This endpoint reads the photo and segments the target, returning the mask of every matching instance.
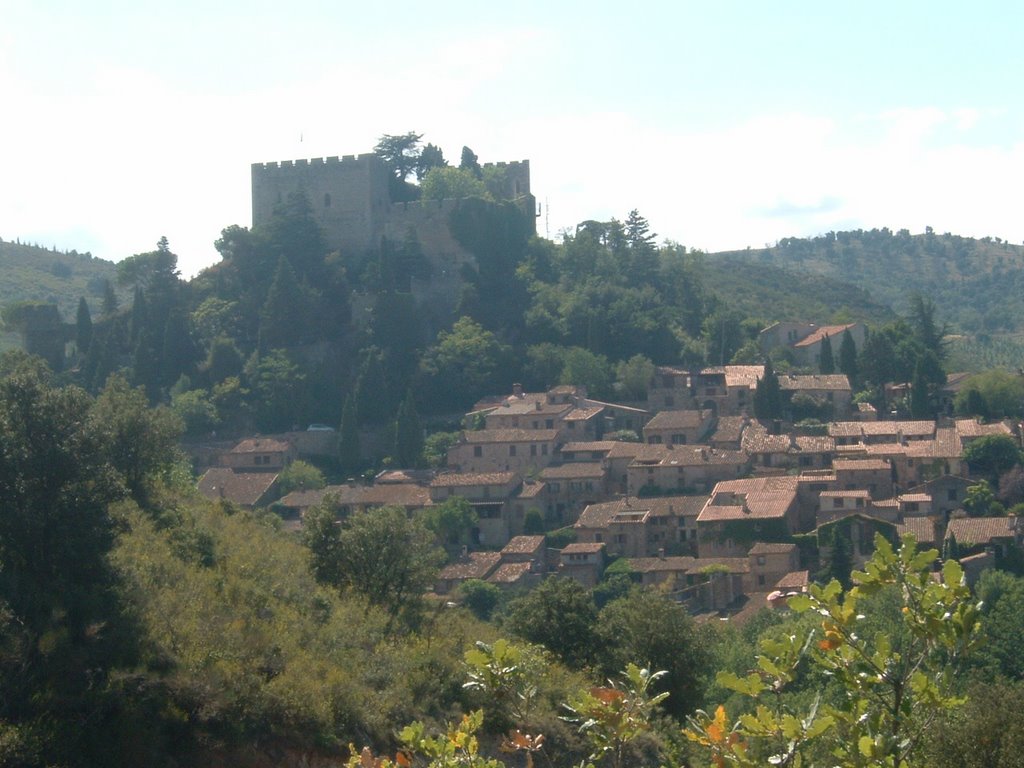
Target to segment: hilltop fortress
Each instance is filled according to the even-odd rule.
[[[268,221],[277,206],[295,192],[306,193],[314,216],[323,229],[328,245],[349,258],[358,259],[380,248],[383,239],[399,243],[414,235],[431,266],[431,276],[426,279],[413,279],[411,289],[418,302],[432,301],[442,308],[454,309],[462,282],[463,266],[476,267],[476,258],[454,239],[449,226],[451,213],[458,207],[460,200],[422,200],[393,203],[389,193],[389,170],[386,163],[376,154],[252,164],[252,226]],[[530,190],[529,160],[483,165],[496,196],[516,203],[527,216],[531,227],[535,226],[535,200]]]

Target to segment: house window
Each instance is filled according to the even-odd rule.
[[[553,427],[553,419],[546,419],[545,422],[545,428],[548,429],[552,429]]]
[[[764,555],[759,555],[756,559],[757,565],[762,566],[764,566],[766,562],[766,559]]]
[[[687,439],[685,434],[673,434],[672,437],[672,445],[687,445]]]
[[[627,538],[625,534],[615,534],[615,542],[622,544],[626,542]]]
[[[603,541],[603,537],[601,533],[595,533],[594,536],[595,543],[602,543]]]
[[[548,455],[548,445],[544,443],[541,447],[541,454],[544,456]]]
[[[958,494],[957,489],[953,488],[954,489],[948,489],[947,494],[947,499],[950,501],[957,501]]]
[[[758,578],[758,585],[764,585],[765,583],[765,577],[763,574],[759,574],[757,578]]]
[[[649,442],[651,444],[661,444],[662,440],[660,435],[651,435]]]
[[[514,457],[517,455],[516,450],[516,446],[514,445],[510,445],[509,448],[509,455],[510,457]]]
[[[530,455],[532,456],[536,456],[537,454],[537,445],[535,444],[531,444],[530,447]]]
[[[479,446],[474,446],[473,451],[474,458],[475,457],[482,457],[482,446],[477,445]]]
[[[833,509],[839,509],[843,508],[844,504],[844,500],[841,498],[833,498]]]

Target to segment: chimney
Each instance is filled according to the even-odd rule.
[[[513,396],[517,398],[523,398],[523,388],[521,383],[514,383],[512,389]]]
[[[665,551],[664,547],[660,547],[657,551],[657,555],[660,560],[664,560],[665,558]]]
[[[542,408],[542,404],[540,400],[535,401],[535,409],[539,412]]]

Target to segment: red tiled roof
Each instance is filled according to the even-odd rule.
[[[665,429],[698,428],[705,424],[714,414],[709,410],[663,410],[650,419],[643,429]]]
[[[534,553],[543,548],[545,537],[542,535],[520,535],[512,538],[501,551],[504,554],[529,554]]]
[[[825,337],[841,336],[847,329],[853,328],[856,324],[851,324],[822,326],[818,328],[809,335],[793,345],[795,347],[805,347],[823,341]]]
[[[551,429],[530,429],[509,428],[501,429],[470,430],[463,433],[463,438],[466,443],[473,444],[542,442],[554,442],[558,436],[557,430]]]
[[[231,451],[231,453],[258,453],[287,452],[291,447],[290,443],[272,438],[248,438],[239,442]]]
[[[601,462],[571,462],[563,464],[544,468],[540,474],[540,478],[545,481],[581,478],[602,478],[606,473],[606,467]]]
[[[516,474],[512,472],[476,473],[458,473],[453,472],[440,474],[431,482],[431,487],[459,487],[493,485],[505,485],[512,482],[516,478]]]
[[[491,575],[487,577],[487,581],[494,583],[512,584],[517,582],[530,572],[531,568],[531,564],[527,562],[520,563],[516,562],[501,563]]]
[[[228,468],[210,468],[198,482],[198,490],[205,497],[212,500],[224,499],[243,506],[254,506],[279,478],[276,473],[259,473],[235,472]]]
[[[960,518],[951,520],[947,527],[946,537],[955,536],[957,542],[962,545],[973,544],[977,545],[990,543],[993,539],[1015,537],[1017,518],[1011,517],[982,517],[980,518]]]
[[[441,580],[448,580],[485,579],[498,566],[501,556],[496,552],[473,552],[444,567],[437,576]]]

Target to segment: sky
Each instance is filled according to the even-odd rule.
[[[660,238],[708,251],[761,247],[783,238],[860,228],[925,230],[1024,242],[1021,187],[1024,176],[1024,111],[1018,91],[1024,68],[1024,4],[1009,2],[702,2],[461,2],[234,1],[0,0],[0,237],[116,260],[151,249],[166,235],[186,276],[220,260],[213,244],[225,226],[251,224],[250,164],[369,152],[382,134],[420,133],[456,164],[466,144],[485,162],[530,159],[532,189],[539,203],[538,234],[556,239],[583,220],[620,218],[637,208]]]

